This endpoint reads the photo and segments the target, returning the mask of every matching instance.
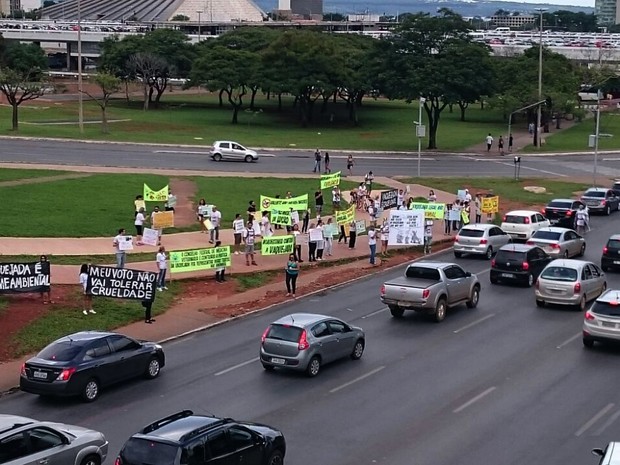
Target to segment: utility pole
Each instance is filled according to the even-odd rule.
[[[543,53],[543,12],[548,9],[542,8],[535,9],[540,13],[539,32],[539,59],[538,82],[538,100],[541,101],[542,99],[542,75]],[[539,104],[537,112],[537,121],[535,135],[536,133],[536,145],[539,149],[541,146],[541,137],[540,130],[542,122],[542,106]]]

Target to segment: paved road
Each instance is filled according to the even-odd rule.
[[[482,278],[483,290],[478,309],[453,309],[441,325],[414,313],[402,320],[392,319],[377,297],[382,280],[399,275],[402,269],[299,301],[165,345],[168,364],[157,381],[138,381],[106,392],[94,405],[72,400],[44,401],[35,396],[19,393],[0,399],[0,411],[79,424],[103,431],[110,441],[110,464],[126,438],[146,423],[182,409],[266,422],[284,430],[288,441],[288,464],[480,465],[484,463],[570,465],[595,464],[588,450],[618,439],[620,408],[617,369],[620,350],[607,348],[583,349],[580,338],[582,315],[576,311],[535,307],[532,289],[488,284],[488,261],[476,259],[457,260]],[[346,361],[327,368],[314,380],[293,373],[265,373],[256,360],[260,335],[269,322],[291,311],[323,312],[341,317],[367,330],[367,351],[360,362]],[[614,232],[620,213],[608,218],[593,217],[593,229],[588,235],[587,258],[597,262],[604,239]],[[620,287],[620,275],[608,275],[609,287]],[[439,259],[452,260],[452,255],[445,252]]]
[[[314,162],[311,152],[287,150],[265,154],[258,163],[247,164],[242,162],[214,162],[207,156],[208,148],[181,148],[158,146],[27,140],[14,140],[2,139],[0,143],[0,161],[52,164],[128,167],[140,167],[220,171],[228,173],[242,171],[267,173],[310,173]],[[470,154],[424,154],[421,161],[421,172],[423,176],[461,176],[465,175],[514,177],[514,165],[511,157],[505,157]],[[587,176],[593,172],[592,154],[571,156],[548,156],[522,157],[521,177],[546,177]],[[417,171],[417,154],[384,154],[360,153],[354,155],[356,162],[354,174],[361,175],[371,170],[379,175],[415,175]],[[603,177],[620,177],[620,156],[600,154],[598,173]],[[332,169],[346,171],[346,154],[342,152],[332,152]]]

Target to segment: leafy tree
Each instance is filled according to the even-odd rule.
[[[135,76],[141,83],[143,90],[143,108],[145,111],[149,109],[149,104],[151,101],[152,89],[159,76],[167,73],[168,64],[164,59],[154,54],[147,52],[139,52],[129,57],[129,67],[131,74]]]
[[[171,21],[184,22],[186,22],[190,20],[191,19],[187,16],[182,14],[177,14],[171,18]]]
[[[101,91],[101,97],[97,97],[86,91],[85,92],[89,97],[95,101],[100,108],[102,113],[102,133],[107,134],[108,132],[107,107],[110,97],[115,93],[120,92],[122,80],[113,74],[103,72],[99,72],[94,78],[94,82],[98,85]]]
[[[18,108],[24,101],[33,100],[42,96],[45,90],[43,79],[43,73],[47,66],[47,57],[44,51],[36,44],[24,44],[16,42],[7,46],[0,58],[0,90],[12,108],[12,130],[18,131]]]

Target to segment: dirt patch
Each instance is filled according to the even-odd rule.
[[[194,182],[188,179],[182,178],[172,178],[170,181],[170,190],[177,198],[177,203],[174,216],[176,227],[184,227],[193,225],[196,221],[196,217],[194,205],[194,199],[197,192],[197,188]]]

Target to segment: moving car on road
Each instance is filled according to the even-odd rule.
[[[553,304],[577,306],[578,310],[585,310],[586,303],[598,297],[605,290],[607,286],[605,273],[595,264],[586,261],[566,259],[556,259],[549,263],[542,272],[536,282],[535,293],[537,306],[541,307],[547,304]]]
[[[593,347],[595,342],[615,342],[620,341],[620,290],[608,290],[598,297],[589,310],[584,313],[583,336],[583,345],[587,347]]]
[[[562,257],[567,258],[577,256],[583,256],[586,248],[586,243],[584,238],[571,229],[556,227],[550,227],[546,228],[542,228],[535,232],[525,244],[539,246],[549,255],[555,258]]]
[[[361,359],[365,346],[365,333],[361,328],[352,326],[341,320],[333,317],[323,315],[304,313],[298,313],[283,317],[268,326],[262,335],[260,351],[260,359],[264,369],[270,371],[277,367],[300,371],[305,371],[308,376],[313,377],[318,374],[322,365],[347,357],[356,360]]]
[[[471,224],[462,227],[456,236],[453,247],[453,252],[456,258],[460,258],[464,253],[482,255],[490,260],[495,252],[504,245],[511,242],[511,237],[498,226],[491,224]]]
[[[81,396],[87,403],[97,399],[101,388],[139,376],[144,376],[149,379],[156,378],[165,364],[165,357],[162,347],[158,344],[144,341],[140,342],[123,335],[109,332],[83,331],[60,338],[47,346],[34,357],[26,361],[22,366],[20,378],[20,390],[30,393],[49,396]]]
[[[237,160],[242,160],[249,163],[250,162],[258,161],[259,157],[256,151],[248,149],[237,142],[229,141],[214,141],[211,153],[211,158],[215,161],[220,161],[224,159]]]
[[[211,416],[196,415],[190,410],[184,410],[150,424],[131,437],[124,445],[115,461],[115,465],[205,465],[214,464],[230,465],[234,464],[257,465],[283,465],[286,450],[285,438],[281,432],[269,426],[257,423],[241,422],[228,418],[223,419]]]
[[[604,271],[608,271],[609,269],[620,268],[620,234],[613,234],[608,240],[606,244],[603,248],[601,260],[601,267]]]
[[[515,240],[520,240],[525,241],[529,239],[533,233],[535,231],[541,228],[550,226],[550,221],[547,219],[540,213],[528,210],[518,210],[509,212],[503,217],[503,221],[501,224],[501,229],[510,235]]]
[[[519,283],[531,287],[534,283],[536,279],[551,259],[547,253],[537,246],[524,244],[510,244],[501,248],[491,262],[490,281],[493,284],[506,281]]]
[[[581,196],[581,201],[584,202],[590,212],[599,212],[608,215],[613,211],[618,211],[620,202],[620,197],[617,197],[614,190],[607,188],[591,187]]]
[[[542,214],[550,221],[551,225],[571,229],[576,229],[575,219],[577,211],[579,211],[580,207],[585,205],[582,201],[571,199],[554,199],[548,203],[546,207],[543,209]]]
[[[108,449],[108,442],[102,433],[77,426],[59,423],[40,421],[25,417],[0,414],[0,463],[8,465],[56,464],[69,465],[101,465],[106,458]]]
[[[441,322],[445,318],[447,309],[464,303],[470,308],[476,307],[479,300],[480,284],[476,275],[466,271],[458,265],[454,263],[427,261],[413,262],[408,266],[403,277],[384,283],[381,289],[380,297],[382,302],[388,306],[393,317],[399,318],[403,316],[405,310],[413,310],[433,315],[436,322]]]

